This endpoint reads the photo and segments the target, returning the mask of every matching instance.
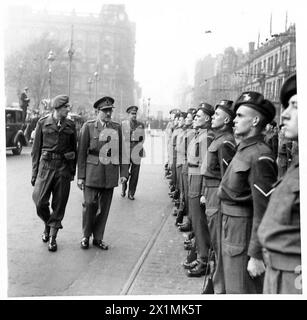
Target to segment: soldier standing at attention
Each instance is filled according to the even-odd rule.
[[[189,269],[187,273],[188,277],[199,277],[205,275],[208,258],[208,253],[210,246],[210,236],[205,213],[200,203],[200,199],[202,190],[203,175],[207,164],[207,150],[211,143],[214,137],[214,135],[211,129],[211,117],[214,113],[214,109],[210,104],[202,103],[198,109],[195,118],[195,134],[188,147],[187,155],[189,180],[188,193],[189,200],[188,198],[189,211],[191,214],[192,226],[195,236],[195,240],[197,252],[197,259],[188,266],[184,264],[184,268]]]
[[[266,211],[258,230],[259,240],[263,247],[263,254],[266,265],[266,269],[263,293],[268,294],[297,294],[302,293],[301,276],[301,251],[300,228],[300,198],[299,175],[299,164],[298,157],[294,157],[291,165],[285,174],[275,185],[275,189],[272,194]],[[298,143],[298,124],[297,93],[296,74],[287,79],[281,89],[280,96],[280,100],[284,108],[282,115],[282,122],[284,126],[284,131],[285,137]]]
[[[32,158],[32,176],[31,183],[34,187],[33,195],[33,199],[36,206],[38,216],[44,221],[45,229],[42,235],[43,242],[49,242],[48,247],[48,251],[56,251],[57,247],[56,238],[58,230],[62,228],[61,222],[64,217],[66,205],[68,200],[70,189],[70,183],[74,178],[76,167],[76,153],[77,143],[76,130],[73,121],[66,118],[69,111],[69,97],[65,95],[58,95],[53,100],[53,104],[54,112],[42,118],[37,122],[32,150],[31,154]],[[51,204],[52,212],[50,215],[49,200],[52,193],[52,200]]]
[[[80,132],[78,156],[78,186],[83,192],[84,198],[82,216],[82,225],[83,237],[81,241],[81,249],[88,249],[89,245],[89,239],[93,234],[93,245],[103,250],[107,250],[108,246],[103,240],[104,232],[112,200],[114,187],[118,186],[119,170],[121,183],[126,182],[128,175],[128,168],[129,160],[126,154],[122,138],[122,132],[120,124],[112,121],[111,118],[114,106],[114,99],[110,97],[103,97],[95,102],[93,107],[98,110],[96,119],[85,122]]]
[[[202,196],[199,201],[206,207],[206,213],[212,247],[214,251],[215,261],[215,270],[213,278],[214,293],[219,294],[225,293],[225,286],[223,277],[221,253],[220,232],[221,234],[221,215],[219,201],[217,194],[218,188],[222,178],[232,159],[236,151],[236,145],[232,130],[234,115],[232,108],[233,101],[227,100],[222,100],[216,105],[214,114],[212,117],[212,123],[211,127],[215,135],[214,139],[208,149],[208,161],[206,170],[204,175]]]
[[[130,119],[122,122],[123,137],[125,141],[126,145],[126,151],[130,150],[130,161],[129,170],[130,170],[128,179],[129,181],[128,198],[133,201],[138,181],[141,162],[141,158],[145,156],[143,146],[145,139],[145,125],[141,122],[137,120],[137,116],[138,106],[129,106],[126,111],[129,115]],[[125,198],[127,187],[128,180],[122,184],[122,191],[121,196]]]
[[[262,249],[257,236],[257,231],[267,205],[272,189],[272,184],[276,181],[277,170],[273,152],[265,143],[262,133],[267,123],[271,122],[275,116],[275,106],[269,101],[264,99],[263,95],[257,92],[250,91],[242,93],[233,106],[236,114],[234,121],[234,134],[241,138],[236,153],[229,165],[223,177],[218,190],[218,195],[221,200],[222,226],[221,234],[222,260],[226,293],[235,294],[262,293],[263,275],[265,268],[262,256]]]

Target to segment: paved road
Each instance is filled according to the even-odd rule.
[[[73,181],[62,230],[58,234],[58,251],[54,253],[48,252],[46,244],[41,241],[43,226],[41,220],[37,217],[31,196],[33,188],[30,183],[31,169],[30,148],[25,148],[20,156],[13,156],[7,151],[7,191],[8,293],[8,297],[59,296],[87,296],[118,295],[122,293],[131,277],[137,263],[159,228],[162,222],[166,222],[161,230],[157,242],[154,243],[127,294],[177,294],[200,293],[201,279],[190,279],[185,276],[180,263],[186,255],[182,248],[183,234],[179,233],[173,225],[174,219],[170,214],[172,206],[167,194],[168,190],[163,174],[164,152],[164,137],[156,136],[147,140],[147,155],[141,168],[140,179],[135,202],[120,197],[120,188],[116,188],[106,229],[105,239],[110,245],[109,251],[103,251],[91,246],[89,250],[80,250],[82,193]]]

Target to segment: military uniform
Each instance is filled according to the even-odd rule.
[[[130,160],[129,171],[130,169],[129,176],[129,187],[128,194],[133,197],[135,193],[138,181],[139,174],[141,161],[141,158],[145,156],[144,147],[143,149],[143,144],[145,140],[145,126],[142,122],[138,121],[134,121],[124,120],[122,124],[123,135],[126,146],[126,150],[130,150]],[[128,181],[122,184],[122,195],[125,195]]]
[[[184,215],[188,215],[188,170],[187,153],[187,149],[190,142],[194,135],[194,131],[191,125],[183,127],[182,134],[179,139],[177,145],[177,152],[178,156],[177,161],[177,166],[181,166],[180,183],[179,182],[180,188],[180,201],[177,218],[177,223],[181,223]]]
[[[274,190],[271,196],[270,201],[258,230],[259,240],[263,247],[263,254],[266,265],[266,270],[263,293],[280,294],[295,294],[302,293],[301,278],[301,251],[300,228],[300,197],[299,174],[299,164],[298,157],[295,156],[290,167],[285,174],[274,186]],[[287,109],[289,99],[296,94],[296,74],[286,80],[281,90],[280,99],[285,109]]]
[[[203,209],[200,205],[200,200],[202,189],[203,176],[207,163],[207,149],[210,145],[214,137],[213,131],[209,129],[199,128],[196,132],[188,147],[187,155],[188,167],[188,197],[189,213],[191,214],[192,228],[194,231],[199,263],[206,264],[208,257],[208,252],[210,245],[210,237],[205,213]]]
[[[221,225],[221,215],[219,199],[217,195],[218,188],[222,178],[236,151],[236,146],[233,133],[227,130],[227,131],[216,133],[214,139],[208,149],[208,161],[207,168],[204,174],[203,185],[203,190],[202,194],[206,197],[206,213],[210,236],[212,246],[215,253],[215,271],[213,279],[214,288],[214,292],[220,294],[225,292],[225,286],[222,268],[221,253],[220,247],[221,247],[220,239]]]
[[[112,200],[114,187],[118,186],[119,172],[121,177],[128,177],[128,166],[129,160],[126,153],[124,144],[122,142],[122,132],[120,124],[112,121],[104,122],[97,119],[85,122],[81,130],[79,142],[78,159],[78,179],[84,180],[84,198],[82,216],[82,228],[84,237],[89,238],[93,234],[94,240],[100,242],[103,238],[106,224]],[[103,98],[94,103],[97,105]]]
[[[122,160],[122,136],[120,124],[114,122],[110,122],[103,127],[99,120],[90,120],[83,125],[80,136],[78,156],[78,179],[85,179],[84,199],[83,208],[83,232],[84,236],[89,238],[93,234],[95,240],[102,240],[108,215],[112,200],[114,187],[118,186],[119,174],[119,167],[121,171],[121,176],[128,177],[128,169],[127,165],[120,165]],[[102,152],[104,146],[113,139],[114,144],[112,149],[105,152]],[[96,216],[98,205],[100,210],[99,214]],[[113,161],[109,161],[111,156]]]
[[[32,158],[32,180],[35,184],[33,194],[33,199],[36,206],[38,216],[44,221],[45,225],[52,228],[52,234],[56,235],[58,229],[62,228],[62,220],[64,216],[70,190],[70,183],[74,177],[76,168],[76,153],[77,143],[76,130],[73,121],[66,118],[59,123],[51,113],[38,121],[36,127],[34,140],[31,154]],[[49,198],[52,193],[52,201],[51,203],[52,213],[50,213],[49,204]]]
[[[237,152],[231,162],[223,177],[219,188],[218,195],[221,200],[222,226],[221,242],[222,244],[222,256],[224,272],[226,293],[262,293],[262,277],[252,279],[247,271],[247,266],[249,257],[253,257],[257,259],[262,259],[261,248],[257,235],[257,230],[272,191],[272,185],[276,180],[277,170],[273,154],[270,148],[264,143],[262,134],[244,140],[239,144]]]

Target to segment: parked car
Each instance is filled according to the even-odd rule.
[[[5,111],[6,127],[6,150],[12,150],[13,155],[20,155],[23,147],[27,145],[27,142],[23,132],[25,125],[23,118],[23,110],[18,107],[13,106],[11,107],[6,107]]]

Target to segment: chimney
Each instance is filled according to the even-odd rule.
[[[253,54],[255,50],[255,42],[249,42],[249,54]]]

